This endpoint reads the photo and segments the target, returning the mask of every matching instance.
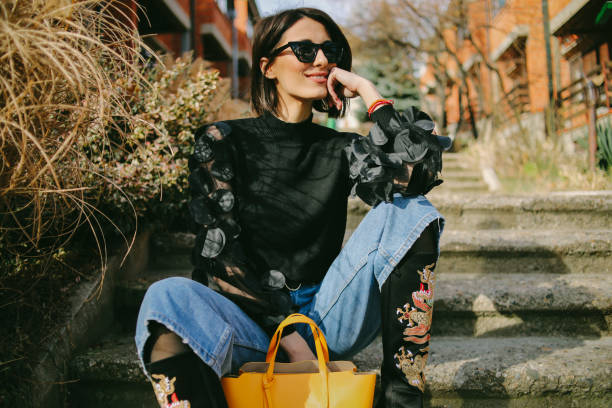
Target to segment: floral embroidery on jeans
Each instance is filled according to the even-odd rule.
[[[421,280],[420,289],[412,293],[412,299],[414,306],[407,303],[401,308],[397,308],[398,320],[402,323],[408,322],[404,333],[407,337],[403,340],[419,344],[425,344],[430,338],[429,331],[431,324],[433,308],[434,284],[434,271],[432,270],[436,263],[424,267],[422,271],[418,271]],[[427,284],[427,289],[424,288]]]
[[[424,392],[424,378],[423,373],[428,357],[428,353],[413,355],[412,351],[406,350],[403,345],[399,350],[399,352],[394,355],[394,360],[396,364],[396,367],[402,371],[406,377],[410,385],[417,387],[422,392]],[[419,351],[424,351],[427,349],[423,349]]]
[[[191,406],[189,401],[185,400],[179,400],[175,392],[175,388],[174,384],[177,378],[168,379],[170,378],[160,374],[153,374],[152,376],[153,380],[151,380],[157,400],[161,408],[190,408]],[[170,397],[170,401],[168,401],[168,397]]]
[[[421,281],[419,290],[412,293],[412,297],[413,307],[410,303],[406,303],[402,308],[397,308],[398,321],[406,326],[403,332],[405,341],[413,344],[420,345],[426,344],[430,338],[429,332],[431,325],[433,309],[434,283],[434,271],[435,263],[423,267],[423,271],[417,271]],[[416,387],[423,393],[425,382],[423,372],[428,358],[429,346],[423,348],[414,353],[402,345],[394,356],[394,360],[397,368],[401,370],[410,384]]]

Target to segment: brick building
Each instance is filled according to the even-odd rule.
[[[612,99],[610,44],[612,29],[612,2],[601,0],[548,0],[550,32],[550,59],[547,58],[542,0],[470,0],[450,3],[449,13],[453,12],[453,5],[461,4],[463,21],[454,20],[443,28],[445,38],[456,58],[446,55],[436,56],[438,66],[429,63],[420,83],[427,108],[437,113],[450,133],[461,136],[471,134],[473,125],[482,133],[488,128],[485,124],[494,122],[496,134],[515,132],[517,119],[532,133],[544,137],[548,127],[554,126],[558,133],[575,135],[583,131],[586,122],[585,79],[592,80],[598,92],[597,115],[600,120],[612,114],[610,107]],[[548,114],[555,111],[555,122]]]
[[[557,42],[557,62],[558,66],[556,81],[558,85],[557,100],[559,120],[563,130],[575,136],[582,134],[586,119],[585,78],[592,83],[596,92],[595,99],[596,113],[598,121],[607,120],[612,116],[612,62],[611,58],[612,44],[612,1],[575,0],[551,3],[551,31]]]
[[[232,35],[232,10],[236,13],[239,89],[240,96],[245,97],[248,92],[251,63],[251,39],[254,22],[260,17],[256,0],[125,0],[125,7],[130,10],[133,21],[149,46],[157,51],[178,56],[191,49],[192,29],[195,42],[195,55],[213,63],[223,77],[231,77],[233,48]],[[194,16],[190,15],[191,1],[195,9]]]

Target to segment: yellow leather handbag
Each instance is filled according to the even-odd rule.
[[[265,362],[248,362],[241,367],[238,376],[223,377],[221,383],[230,408],[372,408],[376,377],[375,373],[358,373],[354,364],[349,361],[329,361],[329,354],[325,337],[317,325],[309,318],[300,314],[294,314],[289,316],[280,324],[271,340]],[[312,331],[317,353],[317,360],[288,363],[276,363],[275,359],[284,327],[297,323],[308,323]]]

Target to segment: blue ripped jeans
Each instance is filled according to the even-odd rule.
[[[293,303],[299,307],[299,311],[313,319],[324,332],[332,359],[347,359],[366,347],[378,334],[381,326],[380,288],[393,270],[429,224],[436,223],[436,248],[444,223],[443,218],[424,196],[403,197],[397,194],[392,203],[381,203],[369,211],[333,263],[320,284],[302,287],[291,293]],[[156,282],[149,288],[142,303],[138,318],[135,339],[140,360],[143,367],[143,349],[149,336],[148,321],[157,321],[175,333],[208,365],[220,376],[237,371],[242,364],[249,361],[264,361],[270,340],[267,334],[234,303],[200,283],[185,278],[175,277]],[[305,325],[295,327],[305,339],[310,340],[309,328]]]

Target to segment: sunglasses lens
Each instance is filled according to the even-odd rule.
[[[307,43],[302,43],[304,44],[299,44],[292,48],[294,53],[299,61],[307,63],[313,62],[315,60],[318,48],[315,44]]]
[[[326,42],[321,47],[329,63],[335,63],[339,61],[341,57],[342,53],[342,47],[335,43],[331,42]]]
[[[329,63],[336,63],[342,58],[342,47],[335,43],[330,41],[328,41],[320,45],[308,42],[298,43],[289,43],[293,52],[299,61],[305,63],[311,63],[315,61],[319,48],[321,48]]]

